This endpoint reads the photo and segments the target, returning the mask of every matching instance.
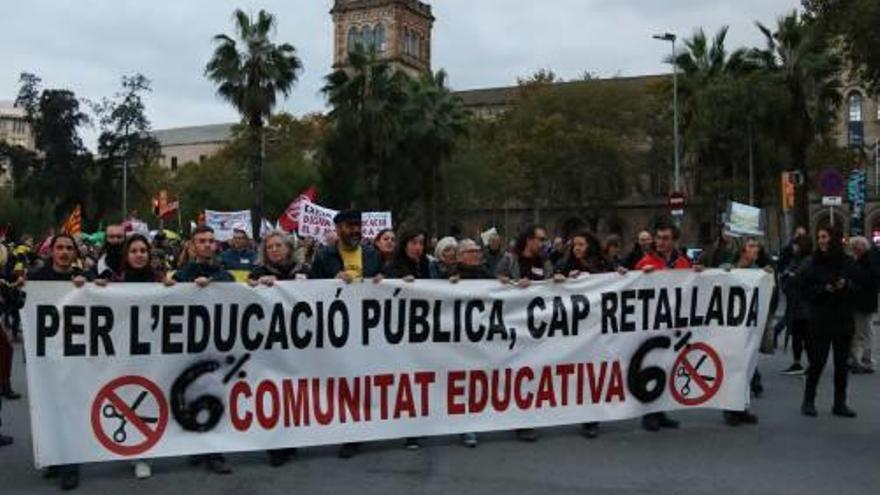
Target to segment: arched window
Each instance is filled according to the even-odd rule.
[[[410,31],[408,27],[403,27],[403,41],[402,46],[403,50],[402,50],[404,54],[410,54],[411,46],[411,35]]]
[[[347,46],[348,52],[353,52],[356,50],[356,46],[358,42],[359,32],[356,26],[351,26],[348,32],[347,42]]]
[[[853,91],[848,98],[848,106],[849,122],[862,122],[863,118],[863,96],[857,91]]]
[[[365,25],[362,29],[361,36],[361,42],[363,46],[365,51],[369,51],[373,45],[373,31],[369,25]]]
[[[421,40],[421,36],[417,34],[415,34],[413,38],[414,38],[413,43],[414,41],[413,52],[413,56],[417,58],[420,58],[421,54],[421,47],[422,43]]]
[[[386,38],[385,27],[383,23],[376,24],[374,31],[374,39],[376,48],[378,53],[384,53],[386,49]]]

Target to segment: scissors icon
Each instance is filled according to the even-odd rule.
[[[105,418],[112,419],[116,419],[120,420],[119,427],[114,431],[113,436],[114,441],[121,444],[125,442],[127,438],[126,427],[128,423],[128,419],[112,404],[107,404],[102,408],[102,413]],[[149,393],[143,390],[130,408],[131,412],[135,413],[137,409]],[[145,423],[153,424],[158,422],[158,418],[150,417],[136,416]]]
[[[685,378],[685,382],[681,390],[682,395],[686,397],[690,396],[692,376],[688,372],[684,366],[679,366],[676,372],[676,377]],[[694,367],[694,371],[697,372],[709,356],[704,354]],[[714,382],[715,377],[700,375],[701,378],[708,382]]]

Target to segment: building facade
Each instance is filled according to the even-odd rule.
[[[16,107],[12,101],[0,101],[0,141],[10,145],[23,147],[30,150],[34,150],[35,146],[35,139],[31,127],[26,118],[26,113],[23,108]],[[2,173],[0,173],[0,185],[8,184],[11,180],[11,170],[7,163],[0,163],[0,169],[2,169]]]
[[[354,51],[359,44],[367,50],[374,50],[380,58],[390,61],[392,65],[413,75],[431,70],[431,38],[434,19],[430,5],[416,0],[336,0],[331,11],[334,27],[334,68],[346,67],[349,52]]]
[[[175,171],[181,166],[187,163],[202,163],[220,151],[231,141],[233,129],[237,124],[229,123],[175,128],[153,131],[152,136],[160,143],[160,165]]]

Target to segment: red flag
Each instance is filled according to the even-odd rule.
[[[303,192],[291,203],[283,214],[279,217],[278,221],[282,229],[288,232],[296,232],[298,227],[298,218],[302,202],[314,203],[317,199],[317,189],[315,185],[312,185]]]

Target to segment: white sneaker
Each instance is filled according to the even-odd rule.
[[[151,466],[147,462],[143,461],[136,461],[134,464],[134,470],[136,479],[146,479],[151,477]]]

